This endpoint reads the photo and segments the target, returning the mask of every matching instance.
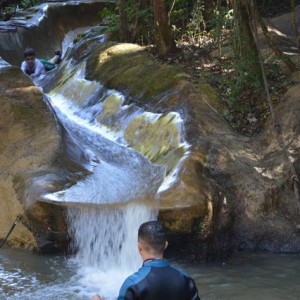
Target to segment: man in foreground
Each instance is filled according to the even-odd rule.
[[[23,72],[29,76],[33,77],[37,77],[45,73],[45,69],[43,64],[35,57],[35,52],[33,49],[29,48],[27,48],[24,52],[24,60],[21,65],[21,68]]]
[[[142,267],[135,273],[127,278],[124,282],[119,293],[118,300],[200,300],[197,288],[193,279],[186,274],[170,265],[167,260],[163,258],[163,254],[168,244],[163,226],[157,221],[149,221],[141,225],[138,231],[138,250],[144,261]],[[98,295],[94,295],[91,300],[104,300]]]

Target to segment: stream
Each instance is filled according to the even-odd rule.
[[[51,300],[71,299],[76,300],[88,300],[95,292],[104,294],[106,300],[111,299],[116,299],[119,287],[116,283],[116,277],[123,277],[119,270],[112,270],[104,275],[98,268],[87,268],[83,270],[80,262],[73,258],[67,258],[63,256],[40,256],[25,250],[4,248],[0,251],[0,300],[11,300],[15,299],[30,300],[44,299]],[[299,299],[300,291],[299,279],[300,265],[300,255],[281,255],[262,252],[241,252],[239,255],[223,262],[210,264],[195,264],[172,262],[178,267],[192,275],[196,282],[202,300],[246,300],[251,299],[274,300],[278,299],[295,300]],[[107,286],[105,288],[103,282],[107,282]]]

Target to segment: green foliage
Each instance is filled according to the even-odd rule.
[[[280,67],[279,64],[272,63],[274,64],[270,64],[266,65],[267,76],[269,79],[273,79],[277,77],[280,71]]]
[[[112,6],[109,2],[107,5],[100,13],[101,18],[107,23],[108,28],[108,32],[116,32],[119,27],[119,17],[117,13],[117,11],[118,7],[114,5]]]
[[[131,5],[126,7],[126,11],[128,19],[130,36],[132,37],[132,41],[135,41],[141,44],[153,44],[155,35],[154,31],[154,27],[153,6],[143,7],[142,6],[138,8],[134,3],[134,1],[130,1]]]
[[[258,78],[256,73],[252,72],[251,71],[251,66],[253,63],[253,56],[249,55],[250,56],[246,57],[239,59],[240,60],[235,63],[235,69],[238,75],[237,84],[238,88],[241,89],[247,87],[249,87],[254,89],[258,89],[262,86]]]
[[[14,13],[16,9],[17,8],[10,6],[8,6],[4,8],[4,12],[10,13]]]
[[[202,0],[196,0],[192,11],[191,12],[191,17],[187,26],[187,32],[189,37],[192,42],[207,47],[211,43],[216,43],[221,44],[223,37],[224,33],[228,28],[232,28],[233,20],[233,12],[232,8],[228,5],[221,5],[220,0],[211,2]]]
[[[154,37],[153,14],[153,6],[140,6],[138,7],[134,1],[130,0],[127,4],[125,10],[127,17],[128,29],[131,42],[136,42],[142,44],[150,44],[154,42]],[[108,32],[118,32],[120,24],[119,15],[119,5],[113,2],[113,6],[110,2],[100,13],[101,17],[105,20],[108,26]]]
[[[111,17],[112,15],[116,14],[116,12],[114,8],[114,7],[109,6],[109,2],[106,7],[103,8],[100,12],[101,19],[102,18]]]
[[[220,41],[222,36],[223,30],[231,26],[233,18],[232,9],[228,6],[217,5],[219,1],[212,1],[196,0],[195,2],[190,0],[166,0],[166,4],[170,12],[170,24],[172,27],[174,39],[179,39],[184,35],[188,36],[189,40],[197,44],[201,44],[208,39],[211,39]],[[128,30],[130,36],[129,41],[144,44],[153,44],[155,36],[154,27],[153,2],[151,1],[147,4],[143,1],[128,0],[125,10],[127,15]],[[119,26],[119,5],[115,3],[107,3],[107,7],[100,12],[101,17],[107,21],[109,32],[118,32]]]
[[[39,4],[41,2],[38,0],[21,0],[20,3],[20,7],[21,9],[25,9],[31,7],[32,7]]]
[[[220,6],[219,9],[216,6],[212,11],[212,16],[207,22],[207,26],[210,31],[214,34],[218,31],[221,32],[218,34],[222,34],[222,30],[227,29],[231,29],[233,26],[233,9],[227,6],[227,7]],[[218,37],[217,34],[216,37]]]
[[[210,68],[212,73],[205,71],[202,74],[206,81],[210,83],[216,90],[222,105],[222,113],[224,117],[228,122],[232,128],[247,135],[256,135],[263,127],[265,120],[269,118],[270,114],[269,107],[265,97],[265,93],[261,91],[255,80],[251,79],[246,72],[241,72],[244,68],[243,64],[236,65],[236,60],[230,58],[216,58]],[[269,85],[269,90],[273,104],[279,103],[289,87],[293,86],[294,83],[280,70],[280,61],[276,61],[265,65],[266,74]],[[237,70],[241,71],[238,74]]]
[[[191,19],[191,14],[194,6],[192,1],[186,0],[178,0],[174,3],[174,0],[167,0],[167,2],[169,9],[173,8],[170,15],[170,21],[175,37],[175,38],[180,36],[180,35],[184,34],[190,19]],[[171,6],[175,4],[174,7]]]
[[[200,44],[202,35],[206,33],[206,24],[203,13],[205,9],[204,5],[202,0],[197,0],[194,6],[189,24],[187,26],[189,38],[190,37],[194,43],[196,43]]]
[[[234,110],[235,111],[244,114],[250,111],[251,102],[250,99],[244,98],[240,95],[245,95],[245,91],[251,91],[249,90],[259,91],[261,87],[261,84],[258,79],[254,75],[250,73],[245,71],[249,62],[245,59],[241,59],[240,61],[234,64],[234,69],[235,71],[231,73],[232,75],[227,77],[227,78],[223,83],[227,87],[226,95],[227,93],[226,100],[226,104],[229,110],[230,111]],[[227,113],[227,117],[225,116],[231,123],[229,113]]]

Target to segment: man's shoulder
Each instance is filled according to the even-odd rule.
[[[133,285],[138,283],[144,279],[150,273],[151,269],[150,267],[144,266],[139,269],[139,270],[128,277],[125,281],[128,284]]]
[[[191,276],[179,268],[173,265],[168,266],[173,269],[175,271],[186,277],[191,278]]]
[[[138,284],[145,279],[151,270],[151,268],[143,266],[139,270],[128,277],[126,279],[123,283],[120,290],[118,300],[123,299],[125,299],[125,296],[128,290],[132,287]]]

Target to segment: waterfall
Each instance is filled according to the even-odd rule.
[[[78,265],[79,280],[81,285],[90,287],[95,292],[103,295],[108,299],[112,299],[116,298],[120,287],[125,278],[135,271],[141,266],[142,262],[137,250],[137,231],[140,224],[146,221],[156,219],[156,210],[149,206],[136,203],[132,203],[120,209],[100,208],[90,208],[90,207],[78,209],[74,208],[69,209],[68,214],[71,234],[74,240],[71,244],[76,253],[73,262]]]
[[[73,64],[71,59],[65,62],[64,81],[46,94],[65,133],[66,152],[71,159],[86,171],[80,174],[81,180],[69,184],[62,190],[55,193],[43,195],[44,201],[66,205],[71,248],[75,254],[70,261],[76,265],[78,270],[77,281],[91,291],[104,295],[106,299],[115,299],[121,285],[125,278],[140,267],[142,262],[137,250],[137,232],[141,223],[157,218],[158,206],[158,191],[176,177],[177,167],[185,155],[187,146],[183,140],[181,132],[182,121],[177,113],[160,114],[150,113],[132,104],[128,105],[124,96],[117,91],[105,89],[99,82],[85,80],[85,62]]]
[[[96,118],[103,110],[103,101],[119,99],[123,103],[123,96],[115,91],[106,91],[99,83],[86,81],[82,75],[82,65],[72,79],[64,84],[61,89],[46,95],[63,127],[71,138],[76,141],[85,157],[84,166],[89,172],[82,180],[62,191],[44,196],[45,200],[68,205],[68,224],[71,242],[71,247],[76,256],[71,260],[77,265],[79,280],[83,286],[88,286],[95,291],[113,299],[117,296],[120,286],[125,278],[141,266],[141,260],[137,251],[137,231],[140,224],[151,219],[155,219],[157,215],[155,195],[165,176],[165,167],[152,164],[148,159],[137,151],[125,146],[121,135],[98,123]]]
[[[136,105],[134,99],[127,99],[120,91],[106,89],[100,82],[86,80],[86,65],[88,58],[75,53],[90,37],[91,44],[85,49],[87,54],[92,47],[104,41],[101,24],[90,36],[85,36],[86,23],[99,24],[94,20],[86,20],[83,12],[104,8],[105,2],[98,5],[82,5],[86,8],[78,11],[80,15],[69,12],[73,9],[64,3],[52,5],[44,4],[39,7],[37,12],[30,21],[19,20],[12,29],[8,28],[1,34],[2,57],[19,66],[24,44],[32,46],[37,52],[39,57],[47,57],[53,49],[61,48],[64,57],[58,68],[34,80],[44,93],[45,98],[53,110],[60,130],[66,165],[62,170],[62,176],[52,176],[61,179],[56,187],[62,190],[40,195],[38,200],[65,206],[69,232],[71,256],[66,262],[70,268],[62,275],[67,283],[55,282],[56,290],[47,285],[39,286],[34,295],[31,290],[20,292],[20,299],[38,299],[50,293],[53,300],[65,298],[58,294],[67,287],[66,295],[73,295],[77,299],[85,299],[95,292],[105,296],[106,300],[115,299],[121,285],[125,278],[141,266],[142,261],[137,250],[137,232],[141,223],[157,218],[159,207],[159,193],[168,187],[175,180],[179,164],[186,155],[188,146],[183,139],[182,121],[179,114],[174,112],[164,113],[150,112]],[[68,11],[63,18],[52,18],[53,13],[64,10]],[[81,32],[85,38],[73,44],[74,38]],[[0,68],[8,67],[7,63],[0,56]],[[72,20],[80,20],[80,27],[75,29]],[[70,29],[62,44],[61,40]],[[49,35],[53,37],[49,46]],[[37,278],[36,283],[44,281]],[[50,262],[51,268],[57,268]]]

